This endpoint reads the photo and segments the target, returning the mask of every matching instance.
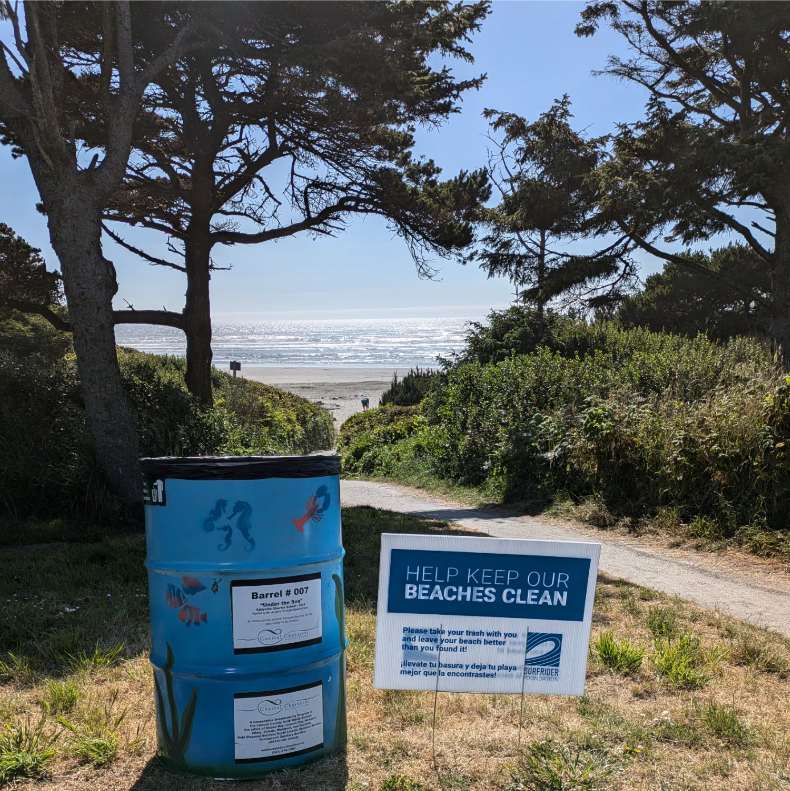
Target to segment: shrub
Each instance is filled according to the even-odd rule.
[[[413,406],[418,405],[432,388],[439,385],[444,380],[444,375],[440,372],[428,369],[421,369],[417,367],[413,369],[399,381],[395,372],[389,389],[381,395],[379,406]]]
[[[342,455],[344,472],[351,473],[387,475],[390,471],[390,466],[387,462],[387,458],[399,442],[411,436],[424,422],[417,407],[392,406],[375,408],[366,412],[356,413],[343,423],[338,436],[338,452]]]
[[[0,491],[4,492],[0,508],[13,517],[74,515],[101,518],[116,515],[117,505],[94,458],[90,444],[80,385],[73,356],[45,359],[42,355],[24,358],[0,350]],[[330,415],[316,404],[260,383],[236,379],[215,370],[213,377],[215,406],[209,409],[200,405],[186,389],[183,380],[184,360],[119,350],[119,360],[124,386],[137,412],[141,454],[146,455],[199,455],[304,453],[333,446],[334,432]]]
[[[598,656],[604,665],[614,672],[623,675],[631,675],[641,667],[644,651],[634,645],[627,639],[618,642],[611,631],[601,633],[595,643],[595,649]]]
[[[736,338],[724,343],[635,329],[626,331],[607,321],[592,325],[552,316],[541,339],[528,354],[488,357],[471,346],[420,404],[421,423],[413,422],[407,432],[360,432],[349,471],[389,475],[410,460],[436,476],[464,486],[484,486],[487,492],[503,499],[547,504],[560,496],[578,503],[595,501],[603,512],[633,517],[670,515],[673,526],[685,524],[707,539],[733,538],[763,553],[789,551],[786,516],[790,506],[790,378],[778,372],[766,347],[753,339]]]

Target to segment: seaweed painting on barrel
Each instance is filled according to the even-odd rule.
[[[340,749],[345,746],[347,739],[346,687],[345,682],[346,667],[345,654],[346,643],[345,636],[345,618],[343,584],[339,574],[332,575],[335,586],[335,608],[338,626],[341,648],[339,696],[335,729],[335,749]]]
[[[154,675],[157,706],[157,721],[160,757],[173,768],[187,770],[185,756],[190,744],[197,701],[197,690],[193,689],[188,702],[180,718],[174,694],[171,669],[174,663],[174,656],[171,646],[167,642],[167,658],[162,668],[165,678],[165,683],[170,719],[169,727],[166,713],[164,696],[158,678]]]

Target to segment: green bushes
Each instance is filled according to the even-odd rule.
[[[338,435],[338,451],[342,454],[344,472],[354,474],[377,475],[387,475],[391,473],[394,465],[407,449],[401,446],[401,442],[412,436],[425,423],[417,407],[390,406],[374,409],[367,412],[356,413],[343,424]],[[413,454],[415,449],[409,447],[406,453]]]
[[[412,423],[406,439],[395,437],[396,446],[385,451],[381,446],[384,436],[350,426],[344,432],[345,448],[353,448],[353,469],[368,474],[392,474],[380,468],[383,460],[410,458],[441,478],[468,486],[480,486],[504,499],[549,503],[559,496],[581,502],[593,497],[611,512],[640,517],[669,512],[690,531],[709,540],[737,536],[763,552],[790,550],[786,519],[790,506],[790,379],[777,372],[765,347],[752,339],[738,338],[721,345],[701,336],[691,339],[638,329],[626,331],[607,323],[592,325],[563,319],[562,328],[554,333],[554,349],[541,345],[532,353],[485,364],[470,362],[451,367],[443,387],[433,389],[420,406],[421,422]]]
[[[443,381],[444,377],[442,372],[417,367],[411,370],[400,380],[395,372],[389,389],[382,394],[380,401],[380,406],[411,406],[418,405],[429,392]]]
[[[0,512],[16,516],[108,515],[115,512],[115,504],[92,454],[75,363],[72,357],[19,356],[8,351],[0,353]],[[331,447],[335,438],[330,415],[315,404],[268,386],[214,372],[215,407],[208,409],[200,406],[183,385],[183,360],[119,350],[119,360],[124,384],[137,412],[142,455],[168,455],[301,453]]]

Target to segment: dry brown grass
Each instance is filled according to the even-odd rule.
[[[714,612],[603,576],[597,588],[592,640],[606,630],[645,649],[645,659],[636,673],[626,677],[611,673],[591,650],[585,698],[527,696],[521,728],[519,696],[444,694],[438,695],[434,752],[432,744],[433,694],[372,689],[375,612],[364,590],[351,591],[348,613],[348,701],[349,743],[347,753],[242,786],[250,791],[315,791],[326,789],[416,791],[419,787],[390,779],[400,775],[431,791],[591,791],[604,788],[608,791],[779,791],[790,787],[790,644],[782,638]],[[68,676],[80,687],[81,697],[70,717],[79,722],[90,706],[104,705],[115,695],[129,711],[119,731],[120,751],[113,763],[95,769],[69,754],[63,733],[58,743],[59,752],[44,778],[18,780],[19,788],[64,791],[82,789],[161,791],[228,789],[228,783],[179,777],[160,769],[154,760],[155,734],[152,682],[146,654],[141,651],[110,667],[93,667]],[[708,658],[704,670],[712,679],[701,689],[686,692],[657,674],[650,659],[656,648],[648,624],[649,612],[659,607],[669,617],[679,633],[694,632]],[[557,752],[564,746],[592,757],[607,767],[588,784],[538,785],[523,772],[523,756],[536,755],[533,744],[549,739]],[[0,719],[16,721],[44,716],[41,702],[46,696],[46,675],[13,678],[0,687]],[[53,717],[47,718],[47,733],[62,730]],[[426,530],[426,523],[411,519],[413,529]]]

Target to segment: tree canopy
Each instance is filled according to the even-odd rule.
[[[736,236],[765,262],[772,276],[769,295],[762,293],[758,283],[735,284],[746,299],[769,306],[771,335],[786,357],[790,346],[790,148],[787,137],[790,124],[790,88],[786,79],[790,62],[790,18],[784,3],[731,2],[683,2],[658,3],[628,0],[621,2],[595,2],[586,7],[576,33],[589,36],[606,23],[627,41],[629,57],[609,57],[606,73],[646,88],[651,95],[642,122],[621,125],[613,142],[613,157],[599,168],[603,193],[602,213],[646,252],[722,281],[724,276],[683,251],[720,233]]]
[[[170,256],[154,256],[126,240],[117,226],[104,226],[111,237],[149,262],[184,271],[188,280],[184,311],[139,311],[139,319],[181,328],[187,333],[188,386],[209,398],[210,335],[209,282],[214,247],[267,242],[304,232],[329,236],[343,229],[353,214],[381,215],[410,248],[420,274],[431,275],[431,256],[448,256],[471,242],[473,214],[490,193],[484,171],[462,172],[445,181],[434,162],[413,155],[416,126],[439,124],[456,110],[462,93],[480,87],[483,77],[457,81],[446,66],[436,67],[429,61],[433,54],[449,55],[472,61],[464,45],[489,11],[485,1],[465,5],[434,1],[410,4],[373,2],[221,4],[226,26],[233,30],[234,47],[188,52],[157,77],[135,126],[134,149],[123,184],[105,213],[106,222],[135,225],[167,234]],[[104,127],[88,121],[81,128],[100,142]]]
[[[642,326],[654,331],[662,331],[691,335],[703,332],[712,338],[725,339],[737,335],[767,335],[770,317],[766,304],[755,302],[743,293],[755,289],[767,295],[770,289],[770,274],[766,262],[750,248],[742,244],[733,244],[726,247],[711,251],[709,255],[696,253],[694,259],[701,269],[693,269],[671,261],[665,263],[663,271],[649,276],[646,280],[644,290],[626,299],[618,310],[617,317],[624,327]],[[713,279],[706,270],[716,273],[722,279]]]
[[[588,138],[571,127],[570,99],[566,95],[531,123],[513,113],[489,110],[483,114],[490,120],[493,146],[489,159],[489,171],[500,196],[500,203],[483,213],[484,232],[472,257],[490,276],[505,275],[515,284],[519,301],[535,306],[540,316],[552,300],[571,295],[576,300],[593,307],[615,300],[629,287],[633,278],[633,267],[628,257],[628,245],[622,233],[602,243],[598,249],[583,252],[572,244],[586,238],[606,235],[610,228],[601,224],[597,204],[598,190],[595,171],[605,156],[606,137]]]
[[[59,273],[48,270],[40,251],[30,245],[7,225],[0,223],[0,317],[5,318],[10,312],[17,311],[42,315],[55,326],[65,330],[69,327],[68,322],[56,311],[62,299],[61,279]]]

